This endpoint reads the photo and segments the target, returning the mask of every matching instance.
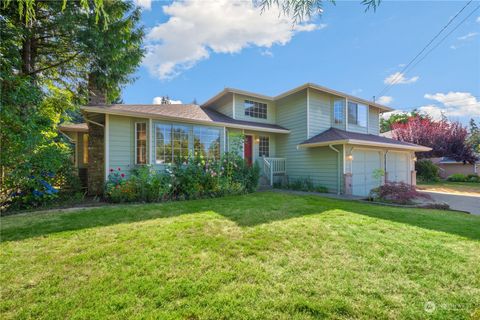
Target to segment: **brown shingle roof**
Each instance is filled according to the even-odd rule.
[[[136,116],[134,115],[141,116],[167,118],[178,121],[185,120],[197,122],[227,125],[236,126],[244,126],[262,129],[267,129],[284,131],[288,132],[288,130],[278,125],[260,123],[249,121],[238,120],[231,118],[216,111],[198,106],[193,104],[173,104],[145,105],[113,104],[115,105],[101,106],[90,106],[82,107],[83,110],[87,112],[114,113]]]
[[[363,142],[373,144],[387,144],[391,145],[396,146],[403,149],[410,149],[414,150],[421,149],[426,149],[417,151],[428,151],[430,148],[410,143],[392,139],[376,135],[352,132],[338,129],[334,128],[331,128],[307,140],[303,141],[300,145],[304,146],[326,144],[330,142],[334,142],[345,141],[346,144],[352,141],[359,142]]]

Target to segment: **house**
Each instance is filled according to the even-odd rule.
[[[88,138],[88,184],[90,193],[101,193],[110,168],[120,168],[126,172],[138,165],[149,164],[160,170],[170,165],[175,158],[185,156],[192,152],[199,152],[209,157],[217,157],[229,150],[232,136],[240,133],[246,135],[242,155],[249,164],[256,162],[260,165],[263,174],[270,184],[285,177],[291,180],[309,178],[313,183],[327,187],[330,192],[358,195],[367,195],[371,189],[386,181],[403,181],[410,184],[416,184],[414,165],[416,151],[428,151],[430,148],[386,138],[379,135],[379,115],[393,109],[379,104],[311,83],[307,83],[273,97],[231,88],[226,88],[200,106],[191,104],[171,105],[104,105],[104,96],[98,90],[93,92],[89,105],[81,107],[89,127]],[[377,173],[384,172],[384,177]]]
[[[465,175],[474,174],[479,174],[478,169],[479,163],[477,162],[473,164],[467,163],[462,162],[464,161],[457,161],[450,157],[438,157],[429,159],[440,169],[439,173],[441,178],[446,178],[453,174],[461,174]]]

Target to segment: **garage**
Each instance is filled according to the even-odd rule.
[[[400,182],[409,183],[409,154],[404,152],[397,152],[389,151],[386,156],[386,170],[388,181],[393,182]]]
[[[382,180],[374,177],[376,170],[382,169],[382,154],[380,151],[370,150],[357,150],[352,151],[353,160],[352,161],[352,195],[367,196],[371,189],[378,187],[381,183]]]

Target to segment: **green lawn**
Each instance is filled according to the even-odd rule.
[[[457,182],[443,181],[444,180],[436,182],[418,182],[417,187],[420,189],[434,191],[446,192],[453,193],[480,193],[480,183],[466,182]]]
[[[456,319],[480,317],[480,217],[452,212],[395,208],[309,196],[301,196],[276,193],[257,193],[251,195],[163,204],[121,206],[66,213],[37,213],[2,218],[0,318],[69,319],[123,318],[198,319],[214,318],[245,319],[304,319],[323,318]],[[426,312],[424,306],[431,300],[437,307],[432,313]]]

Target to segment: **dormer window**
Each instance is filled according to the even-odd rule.
[[[248,100],[245,100],[244,103],[245,116],[253,117],[254,118],[267,119],[267,104]]]
[[[351,124],[357,125],[363,127],[367,127],[368,106],[361,104],[360,104],[353,102],[348,102],[348,123]]]

